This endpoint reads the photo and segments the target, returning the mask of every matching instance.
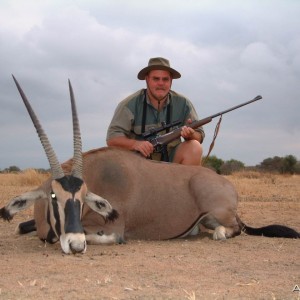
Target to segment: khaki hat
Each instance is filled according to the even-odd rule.
[[[160,57],[155,57],[157,58],[150,58],[149,63],[148,61],[148,66],[144,68],[138,73],[137,78],[141,80],[145,80],[146,75],[151,71],[154,70],[165,70],[170,72],[173,79],[177,79],[181,77],[181,74],[174,69],[170,67],[170,64],[168,60],[164,58]]]

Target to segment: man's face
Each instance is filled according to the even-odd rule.
[[[149,72],[149,73],[146,77],[147,86],[149,95],[158,101],[165,99],[168,94],[172,84],[172,80],[170,72],[162,70],[153,70]]]

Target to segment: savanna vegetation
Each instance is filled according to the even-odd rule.
[[[235,159],[231,159],[227,161],[221,159],[214,155],[213,155],[203,160],[204,166],[215,170],[218,174],[227,175],[233,174],[235,172],[249,170],[253,171],[280,174],[300,174],[300,163],[294,155],[287,155],[283,157],[276,156],[264,159],[261,163],[255,166],[246,167],[244,163],[240,161]],[[24,172],[17,166],[13,165],[6,168],[2,170],[0,168],[0,173],[17,173]],[[49,169],[33,169],[39,173],[45,174],[49,173]]]
[[[229,175],[237,171],[250,170],[259,172],[263,172],[279,174],[300,174],[300,161],[298,161],[296,157],[292,155],[288,155],[284,157],[275,156],[271,158],[266,158],[259,164],[255,166],[250,167],[246,167],[244,163],[240,161],[233,159],[227,161],[223,161],[223,160],[213,155],[206,159],[204,164],[205,166],[215,170],[218,174]]]

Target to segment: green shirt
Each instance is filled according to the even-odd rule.
[[[145,94],[145,90],[141,89],[120,102],[115,111],[107,132],[107,140],[115,137],[122,136],[134,139],[141,139],[142,129],[143,110]],[[147,103],[145,128],[145,132],[149,131],[152,128],[157,128],[162,126],[161,122],[167,122],[167,107],[171,102],[170,115],[170,122],[179,121],[182,123],[178,126],[185,126],[188,119],[194,120],[198,120],[197,114],[191,102],[185,97],[171,90],[170,90],[168,98],[162,110],[158,111],[149,101],[148,97],[146,97]],[[202,142],[205,135],[202,126],[196,130],[202,134]],[[180,143],[180,139],[175,143],[176,144]]]

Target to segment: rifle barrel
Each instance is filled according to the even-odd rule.
[[[194,129],[204,125],[212,121],[212,119],[216,117],[224,114],[241,107],[247,105],[251,103],[259,100],[263,97],[259,95],[255,97],[255,98],[251,100],[218,113],[197,121],[195,121],[188,125],[187,126],[192,128]],[[155,147],[161,145],[165,145],[178,138],[181,136],[181,131],[182,127],[179,127],[170,132],[156,137],[150,140],[150,141]]]
[[[233,107],[229,109],[223,111],[219,113],[215,114],[209,117],[214,118],[218,116],[219,116],[236,109],[249,104],[251,103],[259,100],[262,99],[262,96],[259,95],[257,96],[253,99],[244,103],[241,104]]]

